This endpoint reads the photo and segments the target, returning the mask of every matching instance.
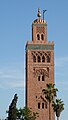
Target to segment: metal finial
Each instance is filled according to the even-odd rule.
[[[41,17],[40,7],[39,9],[38,7],[38,12],[37,16],[40,17]]]

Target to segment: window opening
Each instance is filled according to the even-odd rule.
[[[37,99],[37,96],[36,97]]]
[[[38,109],[40,109],[40,103],[38,103]]]
[[[44,109],[44,103],[42,103],[42,109]]]
[[[37,34],[37,40],[40,40],[40,36],[41,35]]]
[[[44,81],[44,76],[42,76],[42,81]]]
[[[39,55],[38,58],[38,62],[41,62],[41,59]]]
[[[47,71],[49,72],[49,67],[47,67]]]
[[[34,54],[33,58],[33,62],[36,62],[36,56]]]
[[[40,76],[38,76],[38,81],[40,81]]]
[[[42,62],[45,62],[45,58],[46,57],[42,56]]]
[[[41,40],[44,40],[44,36],[45,35],[41,34]]]
[[[47,62],[50,62],[50,58],[51,57],[47,56]]]

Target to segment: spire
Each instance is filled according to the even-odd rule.
[[[39,9],[38,7],[38,12],[37,16],[40,17],[41,17],[40,7]]]

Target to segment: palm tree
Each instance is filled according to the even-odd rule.
[[[59,120],[60,115],[61,113],[64,109],[64,104],[62,100],[60,99],[55,99],[57,100],[53,101],[53,104],[52,104],[54,112],[56,113],[57,119],[58,120]]]
[[[50,111],[51,106],[50,108],[52,101],[55,99],[53,98],[57,96],[57,92],[58,90],[59,89],[55,88],[55,84],[49,83],[48,85],[47,83],[47,88],[43,89],[42,91],[45,96],[45,97],[49,104],[49,120],[51,120],[51,109]]]

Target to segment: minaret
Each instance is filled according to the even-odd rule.
[[[49,108],[44,96],[42,92],[42,89],[46,88],[46,84],[53,83],[54,85],[54,42],[49,42],[47,39],[47,22],[42,18],[41,17],[40,9],[38,9],[38,15],[37,13],[38,18],[32,23],[32,40],[31,42],[27,42],[26,47],[26,106],[33,109],[32,110],[32,111],[40,113],[39,114],[39,118],[38,116],[37,120],[49,120],[49,113],[48,115]],[[55,120],[54,115],[53,109],[51,107],[51,120]]]

